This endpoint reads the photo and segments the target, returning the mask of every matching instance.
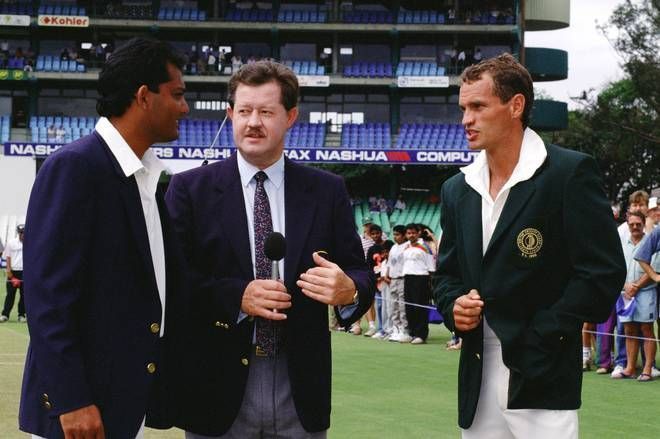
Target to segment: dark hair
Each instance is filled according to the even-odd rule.
[[[391,249],[394,245],[393,241],[389,240],[386,240],[382,245],[383,250],[387,250],[387,251],[391,250]]]
[[[371,224],[369,228],[369,231],[370,233],[376,231],[382,232],[382,227],[377,224]]]
[[[636,216],[641,219],[643,225],[644,225],[646,220],[646,216],[640,211],[636,211],[634,212],[628,212],[626,222],[627,224],[629,218],[632,216]]]
[[[151,92],[158,93],[159,85],[171,80],[167,67],[170,63],[182,71],[184,60],[168,43],[144,37],[135,37],[113,51],[102,68],[98,80],[97,89],[99,94],[96,107],[98,114],[105,117],[122,116],[129,107],[137,91],[141,86],[146,85]]]
[[[412,229],[418,232],[420,232],[420,228],[418,224],[414,223],[409,223],[411,224],[406,225],[406,231]]]
[[[228,100],[231,106],[234,106],[236,90],[239,84],[251,86],[259,86],[274,81],[280,86],[281,94],[281,102],[285,109],[288,111],[297,106],[299,97],[299,86],[297,78],[294,72],[284,65],[273,61],[263,60],[245,64],[231,76],[228,86]]]
[[[397,225],[393,227],[392,231],[398,233],[402,234],[405,234],[406,230],[406,227],[402,225]]]
[[[523,95],[525,99],[525,104],[522,115],[521,120],[524,127],[528,127],[534,99],[533,82],[531,76],[524,66],[519,63],[511,54],[505,53],[496,57],[487,59],[466,68],[461,75],[461,83],[470,83],[481,79],[483,74],[487,74],[491,76],[494,84],[494,93],[503,103],[507,102],[515,95],[519,93]]]

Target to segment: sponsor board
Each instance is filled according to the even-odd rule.
[[[300,87],[329,87],[330,83],[330,77],[326,75],[322,76],[298,75],[297,76]]]
[[[37,21],[39,26],[73,27],[89,27],[89,16],[75,16],[53,15],[39,15]]]
[[[24,80],[28,79],[28,75],[25,71],[21,70],[14,70],[0,69],[0,81],[9,80]]]
[[[449,76],[397,76],[397,86],[400,88],[445,88],[449,87]]]
[[[400,150],[329,148],[287,148],[284,152],[286,156],[294,161],[312,163],[375,164],[395,164],[464,165],[471,164],[479,152],[464,150]],[[233,147],[219,147],[213,148],[194,146],[161,146],[151,147],[156,155],[162,159],[185,160],[221,160],[227,158],[237,150]],[[29,156],[46,157],[60,148],[62,144],[49,144],[6,142],[4,146],[4,154],[8,156]]]
[[[15,26],[26,27],[30,26],[30,15],[20,15],[0,14],[0,26]]]

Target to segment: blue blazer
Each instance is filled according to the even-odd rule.
[[[243,292],[253,276],[245,203],[235,154],[226,160],[178,174],[173,177],[166,195],[166,201],[187,260],[192,280],[187,292],[191,317],[186,325],[187,336],[179,363],[185,382],[178,394],[182,407],[176,425],[195,433],[214,436],[223,434],[230,428],[240,408],[248,375],[250,352],[255,321],[247,318],[237,324]],[[285,226],[286,248],[284,282],[292,298],[292,306],[288,312],[286,346],[289,374],[294,403],[302,425],[308,431],[325,431],[330,424],[331,353],[327,306],[305,296],[296,285],[299,275],[313,266],[312,252],[324,249],[356,284],[359,294],[359,305],[343,324],[349,324],[364,314],[372,302],[375,290],[374,274],[367,268],[347,192],[342,179],[335,175],[295,163],[287,159],[285,163]]]
[[[175,298],[177,264],[172,261],[177,252],[168,229],[169,221],[163,203],[159,203],[167,263],[166,335],[162,340],[156,327],[161,319],[161,310],[142,207],[135,178],[126,176],[99,134],[95,132],[59,150],[47,159],[39,171],[31,193],[27,215],[24,248],[26,304],[30,340],[25,367],[19,417],[21,430],[49,438],[63,438],[58,415],[92,404],[100,409],[107,438],[129,438],[135,436],[149,408],[148,424],[167,427],[165,389],[160,386],[166,376],[165,351],[166,341],[176,328],[176,317],[180,310]]]

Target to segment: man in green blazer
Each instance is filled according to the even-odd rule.
[[[438,258],[434,296],[448,328],[464,339],[459,368],[459,422],[464,438],[577,438],[581,387],[581,328],[584,321],[597,322],[607,318],[624,282],[625,264],[615,225],[595,161],[587,155],[546,144],[527,126],[533,102],[533,87],[530,75],[511,55],[505,54],[481,62],[464,70],[458,102],[464,114],[462,120],[470,148],[481,151],[474,162],[444,184],[442,190],[442,237]]]

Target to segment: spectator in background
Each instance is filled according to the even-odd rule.
[[[473,56],[473,60],[475,64],[476,63],[480,62],[483,58],[483,56],[480,48],[478,47],[477,47]]]
[[[26,322],[26,314],[23,293],[23,245],[25,226],[21,224],[16,227],[17,237],[9,241],[2,254],[6,261],[6,288],[7,292],[2,313],[0,315],[0,323],[8,321],[10,316],[11,311],[14,305],[16,292],[19,291],[18,316],[18,322]]]
[[[645,267],[655,272],[660,269],[660,259],[653,249],[658,243],[648,239],[649,245],[642,248],[645,235],[644,230],[646,218],[639,210],[628,215],[627,223],[630,229],[630,236],[624,254],[628,268],[626,280],[621,294],[623,300],[628,301],[634,300],[632,307],[632,312],[625,314],[619,313],[620,320],[623,321],[626,338],[627,363],[625,369],[618,374],[613,374],[611,378],[631,378],[635,374],[640,342],[637,337],[641,336],[650,340],[644,340],[643,345],[645,357],[642,371],[637,380],[643,382],[652,381],[652,369],[656,351],[656,344],[652,326],[657,318],[657,302],[656,281],[651,273],[646,273]]]
[[[387,275],[389,263],[389,253],[394,244],[392,241],[388,240],[382,244],[380,254],[380,265],[374,268],[377,276],[377,291],[380,292],[381,299],[377,306],[378,316],[378,331],[371,337],[378,339],[389,339],[392,332],[392,321],[391,316],[392,302],[389,285],[391,282]]]
[[[650,277],[653,282],[660,283],[659,267],[653,265],[653,262],[660,258],[660,227],[656,227],[648,236],[648,237],[641,245],[634,257],[645,273]],[[652,377],[660,377],[660,371],[654,366],[651,373]],[[658,323],[660,326],[660,316],[658,316]],[[656,300],[660,300],[657,297]]]
[[[406,237],[408,241],[403,253],[404,294],[406,303],[406,312],[409,334],[412,338],[410,344],[425,344],[428,336],[428,318],[429,310],[424,308],[430,304],[430,273],[435,270],[432,253],[429,248],[420,237],[421,230],[418,224],[407,224],[406,229]]]
[[[406,242],[406,228],[402,225],[396,225],[393,229],[393,236],[394,244],[389,252],[387,266],[385,276],[385,280],[388,284],[388,294],[391,301],[390,314],[391,326],[392,330],[388,340],[395,342],[410,342],[412,339],[408,333],[407,329],[408,325],[406,314],[404,288],[404,273],[403,275],[404,261],[403,254]]]
[[[396,202],[394,205],[394,210],[398,210],[402,211],[406,209],[406,204],[403,198],[403,194],[399,194],[397,198]]]
[[[646,216],[648,206],[649,198],[648,193],[642,190],[638,190],[629,195],[629,203],[627,213],[627,215],[632,212],[641,212]],[[619,235],[622,242],[626,242],[626,241],[630,236],[630,231],[628,225],[625,220],[618,228]]]
[[[383,237],[383,232],[381,227],[376,224],[370,224],[369,229],[369,236],[373,244],[367,249],[366,260],[368,266],[372,271],[380,259],[380,252],[385,241]],[[368,337],[372,336],[377,332],[376,325],[376,308],[374,308],[380,304],[380,301],[373,301],[365,314],[368,324],[368,328],[364,335]],[[351,329],[351,332],[356,335],[361,334],[361,319],[360,319],[354,323]]]
[[[660,221],[660,208],[658,205],[658,197],[651,197],[649,199],[646,217],[645,232],[647,234],[651,233]]]

